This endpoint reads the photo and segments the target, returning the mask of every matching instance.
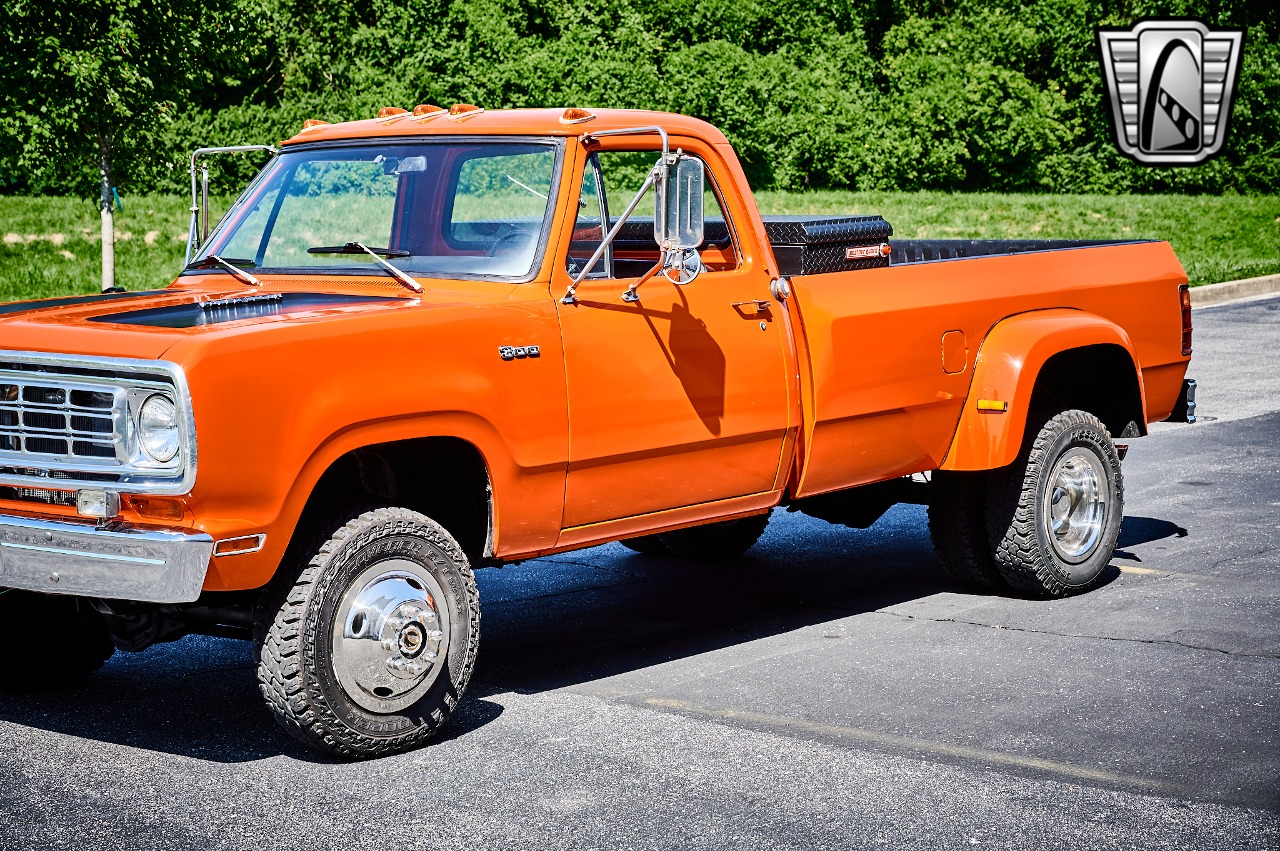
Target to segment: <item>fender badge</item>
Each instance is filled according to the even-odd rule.
[[[540,346],[532,345],[534,346],[503,346],[499,347],[499,353],[502,360],[507,361],[524,358],[536,358],[540,357]]]

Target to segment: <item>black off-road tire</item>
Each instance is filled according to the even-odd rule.
[[[768,526],[770,514],[757,515],[659,534],[658,538],[671,554],[686,558],[703,561],[726,561],[739,557],[757,542]]]
[[[87,600],[75,596],[49,595],[24,590],[0,589],[0,624],[11,639],[0,657],[0,690],[11,692],[39,691],[79,684],[100,668],[116,649],[98,613]]]
[[[986,502],[988,474],[984,471],[974,472],[934,471],[929,486],[928,522],[931,539],[945,572],[958,582],[984,590],[1007,591],[1009,587],[997,567],[988,541],[986,523]]]
[[[258,667],[260,690],[278,721],[290,735],[316,750],[344,758],[363,759],[399,753],[421,746],[441,729],[458,704],[474,670],[479,640],[480,604],[472,570],[462,548],[444,528],[422,514],[403,508],[382,508],[362,513],[335,531],[297,576],[264,632]],[[374,713],[350,699],[333,668],[332,627],[344,594],[364,571],[389,559],[408,560],[425,569],[442,587],[451,625],[451,636],[439,675],[422,697],[405,709],[389,714]]]
[[[637,553],[654,556],[668,556],[672,554],[659,535],[646,535],[623,540],[617,542]]]
[[[987,533],[996,567],[1011,587],[1031,596],[1062,597],[1086,591],[1098,582],[1113,555],[1123,518],[1124,486],[1119,456],[1106,427],[1098,418],[1082,410],[1069,410],[1053,415],[1036,417],[1028,420],[1028,438],[1016,463],[991,473],[987,497]],[[1054,547],[1048,527],[1042,520],[1053,470],[1060,459],[1076,447],[1095,456],[1108,503],[1096,544],[1077,564],[1066,561]],[[1033,435],[1032,430],[1036,422],[1044,423]]]

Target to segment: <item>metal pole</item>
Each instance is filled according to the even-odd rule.
[[[209,202],[209,172],[207,164],[203,164],[201,168],[201,183],[202,187],[201,196],[202,218],[203,218],[201,244],[207,241],[209,233],[209,221],[210,217]]]

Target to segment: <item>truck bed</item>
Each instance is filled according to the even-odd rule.
[[[879,216],[763,216],[765,229],[783,274],[794,275],[819,274],[885,266],[1044,251],[1052,251],[1140,242],[1145,240],[1057,240],[893,239],[891,224]],[[887,262],[848,257],[845,250],[876,244],[887,241],[891,250]]]

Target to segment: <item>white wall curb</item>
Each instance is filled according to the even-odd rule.
[[[1227,282],[1191,287],[1190,295],[1193,308],[1202,307],[1248,298],[1280,293],[1280,274],[1275,274]]]

